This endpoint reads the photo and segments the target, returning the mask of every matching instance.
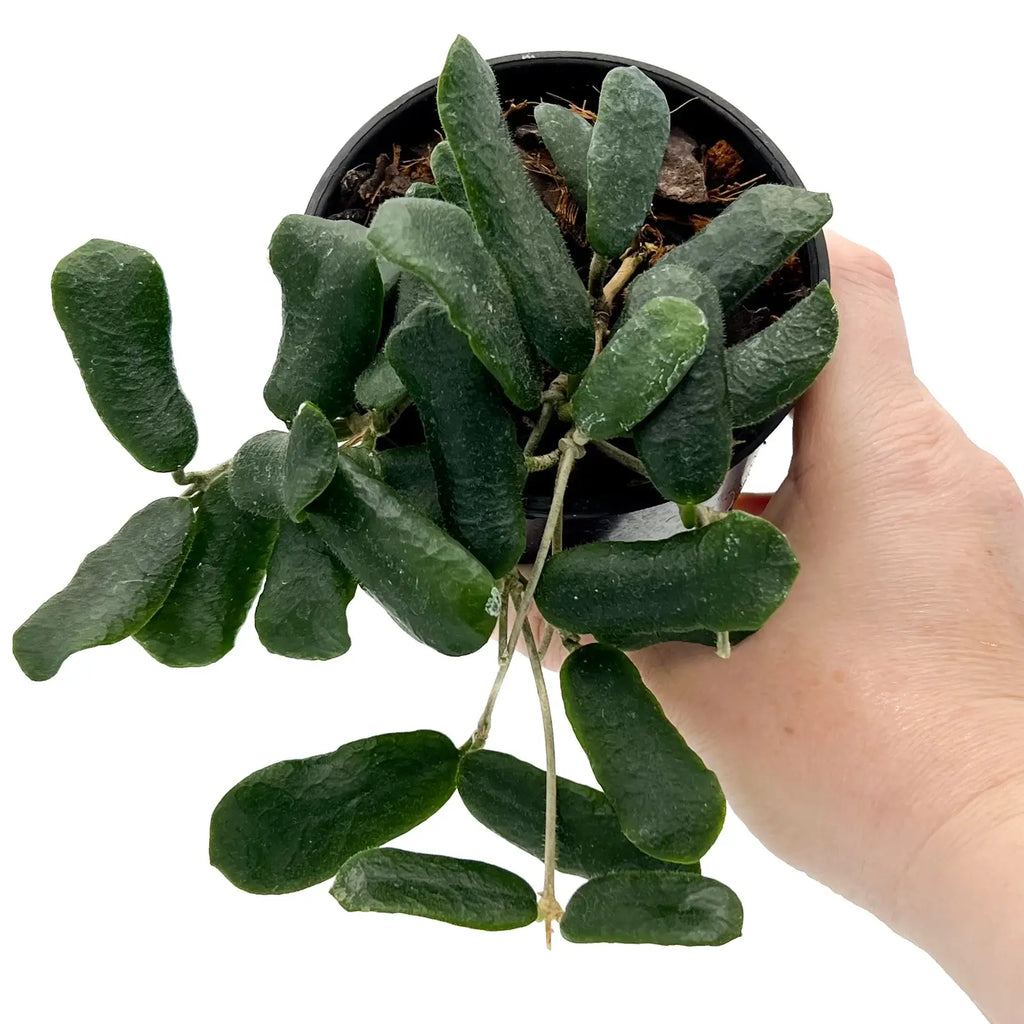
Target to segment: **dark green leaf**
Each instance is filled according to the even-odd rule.
[[[514,567],[526,548],[526,523],[521,493],[527,472],[511,416],[503,404],[496,382],[472,353],[463,334],[452,326],[442,306],[425,302],[388,336],[386,354],[411,394],[422,422],[447,530],[499,578]]]
[[[222,474],[209,485],[197,509],[195,538],[179,574],[163,605],[134,636],[154,659],[174,667],[202,666],[220,660],[233,646],[236,635],[260,587],[278,530],[276,521],[253,516],[238,509],[229,493],[227,474]]]
[[[437,525],[443,527],[443,520],[436,480],[427,450],[425,445],[413,445],[382,450],[377,455],[377,475],[417,510]]]
[[[357,380],[355,387],[356,402],[365,410],[377,410],[383,412],[390,412],[403,402],[408,394],[404,385],[388,361],[384,350],[381,350]]]
[[[461,926],[493,931],[524,927],[537,920],[537,898],[528,882],[509,871],[483,862],[386,848],[365,850],[345,862],[330,892],[346,910],[410,914]]]
[[[388,486],[360,469],[351,459],[341,457],[333,483],[309,509],[309,519],[330,550],[353,572],[362,587],[376,599],[407,632],[440,652],[456,657],[479,650],[491,635],[497,615],[497,591],[490,573],[473,555]]]
[[[784,185],[767,184],[750,188],[718,215],[699,233],[669,253],[643,276],[660,274],[678,263],[684,263],[707,275],[719,293],[724,313],[730,312],[807,241],[814,236],[831,217],[832,207],[828,195]]]
[[[593,439],[604,439],[621,436],[647,416],[666,399],[704,350],[708,332],[708,323],[703,313],[694,303],[683,298],[664,297],[653,299],[616,331],[611,340],[586,371],[572,399],[573,418],[579,428]]]
[[[601,786],[615,810],[624,833],[631,842],[650,856],[679,863],[695,862],[705,854],[720,833],[727,805],[716,777],[693,752],[667,718],[628,657],[620,651],[602,644],[589,644],[574,651],[565,661],[560,674],[565,712]]]
[[[557,627],[582,635],[591,634],[600,640],[628,643],[630,637],[650,643],[680,639],[679,633],[701,629],[717,632],[758,630],[784,600],[798,572],[798,563],[785,537],[766,520],[735,511],[718,522],[662,540],[629,542],[616,541],[585,544],[554,556],[542,575],[535,599],[545,619]]]
[[[487,249],[498,262],[511,288],[520,322],[529,340],[548,363],[567,372],[582,372],[590,361],[593,345],[593,325],[586,290],[570,259],[559,228],[531,186],[505,124],[492,69],[467,40],[459,36],[451,47],[437,86],[437,108],[462,180],[475,223]]]
[[[821,282],[812,292],[789,310],[778,320],[753,337],[726,350],[726,366],[733,425],[737,427],[760,422],[798,398],[814,381],[832,355],[838,336],[839,323],[835,305],[827,282]]]
[[[193,539],[195,520],[190,503],[182,498],[160,498],[132,516],[110,540],[86,556],[68,585],[47,601],[14,633],[13,652],[24,673],[34,681],[52,678],[68,656],[85,649],[122,640],[143,626],[164,602],[180,570]]]
[[[354,381],[373,358],[379,340],[383,306],[383,284],[373,250],[368,245],[366,228],[351,221],[336,221],[302,215],[284,217],[270,243],[270,263],[282,289],[283,331],[275,365],[264,389],[265,404],[280,419],[288,423],[303,402],[312,401],[331,419],[350,414],[354,406]]]
[[[564,106],[541,102],[534,109],[535,119],[545,145],[564,179],[568,189],[582,209],[586,210],[587,194],[587,169],[588,151],[592,134],[591,124],[584,117]]]
[[[437,186],[443,199],[468,211],[469,207],[464,186],[450,146],[446,141],[441,141],[436,145],[431,153],[430,162],[431,169]]]
[[[274,519],[282,518],[286,515],[282,491],[284,462],[290,436],[287,431],[272,430],[263,432],[247,440],[234,455],[228,480],[231,497],[239,509],[251,514]]]
[[[512,297],[497,264],[484,247],[468,213],[451,204],[434,200],[401,198],[388,200],[379,209],[370,230],[370,242],[386,257],[429,283],[445,306],[454,325],[467,336],[473,352],[498,380],[509,399],[522,408],[533,408],[540,403],[540,371],[534,355],[520,327]]]
[[[309,524],[282,520],[276,544],[268,566],[266,581],[256,607],[255,624],[260,640],[269,651],[283,656],[311,660],[328,660],[344,654],[350,647],[346,608],[356,589],[356,581],[344,566],[334,558]]]
[[[723,944],[741,935],[743,920],[742,906],[732,890],[711,878],[668,872],[641,872],[637,871],[597,878],[581,886],[571,897],[560,924],[560,934],[568,941],[581,943],[592,942],[642,943],[694,946]]]
[[[477,820],[513,844],[540,859],[544,857],[545,783],[544,771],[507,754],[486,750],[477,750],[464,755],[459,767],[458,790],[464,804]],[[559,777],[557,781],[557,868],[562,872],[589,877],[625,870],[678,870],[699,872],[699,864],[672,865],[648,856],[630,843],[622,833],[619,821],[607,797],[600,790]]]
[[[392,329],[402,322],[412,311],[425,301],[441,301],[436,291],[425,281],[408,271],[402,271]]]
[[[251,774],[227,792],[213,812],[210,829],[210,860],[234,885],[249,892],[269,894],[296,891],[329,879],[351,855],[405,833],[443,807],[453,792],[459,755],[449,738],[432,730],[380,735],[348,743],[328,754],[279,762]]]
[[[597,120],[593,128],[587,159],[587,238],[594,251],[609,259],[616,259],[628,249],[647,216],[660,174],[670,130],[670,114],[665,96],[654,82],[635,67],[615,67],[606,75],[601,89]]]
[[[180,389],[172,357],[170,338],[171,317],[163,274],[155,259],[142,249],[112,241],[92,239],[62,259],[55,268],[51,283],[53,307],[83,378],[92,404],[111,433],[140,464],[153,471],[170,472],[188,463],[196,451],[197,433],[192,408]]]

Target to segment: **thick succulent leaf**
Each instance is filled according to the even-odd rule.
[[[831,217],[832,206],[828,195],[785,185],[766,184],[750,188],[718,215],[698,234],[670,252],[643,276],[661,274],[676,263],[685,263],[707,275],[719,293],[723,310],[728,313],[820,230]]]
[[[351,414],[354,406],[354,387],[357,377],[373,358],[379,340],[383,307],[383,284],[374,253],[367,242],[367,228],[350,221],[334,221],[306,215],[289,215],[282,220],[270,241],[270,263],[282,289],[283,332],[276,361],[263,393],[266,405],[280,419],[288,423],[303,402],[312,401],[331,419]]]
[[[615,67],[605,76],[600,94],[597,120],[593,128],[587,159],[587,238],[594,251],[609,259],[616,259],[629,247],[648,214],[661,169],[670,131],[670,115],[667,100],[657,85],[636,67]]]
[[[133,636],[151,656],[162,663],[174,667],[202,666],[219,660],[233,647],[235,638],[262,583],[278,529],[277,521],[254,516],[240,510],[230,496],[227,474],[222,474],[209,485],[197,508],[195,538],[174,585],[157,613]]]
[[[172,357],[170,337],[171,317],[163,274],[154,257],[142,249],[109,240],[92,239],[63,258],[55,268],[51,282],[53,308],[83,378],[90,400],[109,431],[142,466],[153,471],[170,472],[187,464],[196,452],[197,432],[192,408],[180,389]]]
[[[594,774],[619,818],[623,833],[633,844],[652,857],[679,863],[697,862],[716,840],[725,818],[726,803],[715,774],[707,769],[665,716],[656,698],[645,686],[635,666],[623,652],[602,644],[589,644],[574,651],[564,662],[561,672],[561,686],[566,715],[591,764]]]
[[[396,491],[405,500],[434,523],[443,527],[443,518],[436,479],[426,445],[411,445],[379,451],[376,456],[377,476]]]
[[[331,553],[309,524],[281,520],[277,540],[268,566],[266,580],[255,610],[255,628],[266,650],[279,655],[308,660],[328,660],[344,654],[350,646],[346,609],[355,592],[356,582],[353,576]]]
[[[692,302],[684,298],[662,297],[653,299],[616,331],[611,340],[586,371],[572,399],[573,418],[578,427],[591,438],[602,439],[621,436],[646,417],[665,400],[704,351],[708,332],[708,323],[703,312]]]
[[[399,406],[406,398],[408,393],[403,383],[387,359],[383,348],[357,380],[355,387],[356,402],[365,410],[377,410],[383,412],[390,412]]]
[[[513,420],[504,405],[497,384],[470,349],[463,334],[452,326],[442,306],[425,302],[388,336],[387,358],[402,379],[414,401],[422,423],[446,528],[498,578],[517,565],[526,545],[526,524],[522,498],[526,469]]]
[[[831,357],[838,337],[839,324],[835,305],[827,282],[821,282],[812,292],[757,335],[726,350],[726,368],[733,425],[737,427],[758,423],[792,402],[808,389]]]
[[[478,861],[385,848],[366,850],[345,861],[330,892],[345,910],[409,914],[461,926],[491,931],[524,927],[537,920],[537,898],[528,882],[503,868]]]
[[[279,762],[251,774],[226,793],[212,813],[210,832],[210,860],[235,886],[253,893],[272,894],[296,891],[329,879],[355,853],[388,841],[412,829],[443,806],[454,791],[459,754],[450,740],[438,732],[426,730],[379,735],[348,743],[328,754]]]
[[[381,277],[383,293],[385,299],[394,292],[398,285],[401,273],[401,269],[389,261],[382,257],[377,257],[376,260],[378,271]]]
[[[430,157],[430,166],[437,186],[443,199],[468,211],[469,207],[464,186],[451,148],[447,141],[441,141],[434,147]]]
[[[584,884],[571,897],[560,923],[560,934],[568,941],[581,943],[590,942],[641,943],[691,946],[720,945],[738,937],[742,932],[743,912],[739,899],[728,887],[710,878],[669,872],[642,872],[638,871],[596,878]]]
[[[460,173],[475,224],[488,251],[495,257],[509,283],[523,330],[542,357],[557,369],[574,373],[582,372],[589,362],[593,344],[593,324],[586,290],[572,263],[557,224],[531,186],[505,124],[492,69],[467,40],[460,36],[452,45],[437,85],[437,105],[440,119]]]
[[[333,482],[309,510],[309,520],[330,549],[354,574],[362,587],[375,598],[408,633],[444,654],[459,656],[478,650],[489,638],[497,617],[497,592],[491,574],[474,556],[386,484],[365,472],[350,459],[341,457]]]
[[[544,570],[535,597],[544,618],[556,627],[609,642],[627,642],[632,637],[651,643],[680,639],[679,633],[702,629],[718,632],[758,630],[785,599],[800,567],[784,535],[764,519],[734,511],[718,522],[662,540],[629,542],[616,541],[587,544],[556,554]]]
[[[540,859],[544,857],[545,793],[545,771],[507,754],[488,750],[477,750],[462,756],[458,777],[458,790],[463,803],[476,819],[511,843]],[[625,870],[666,870],[699,871],[699,864],[673,865],[646,855],[626,839],[614,810],[607,798],[600,790],[559,777],[557,781],[557,835],[556,866],[562,872],[589,877]]]
[[[405,192],[405,196],[411,198],[424,198],[436,200],[444,200],[440,190],[436,184],[422,181],[414,181]]]
[[[547,148],[574,199],[585,211],[587,199],[587,174],[588,152],[592,134],[592,127],[589,121],[569,108],[557,104],[539,103],[534,110],[535,120]]]
[[[468,337],[473,352],[500,383],[509,400],[524,409],[534,408],[540,401],[540,372],[537,360],[520,327],[512,296],[497,264],[484,247],[468,213],[451,204],[435,200],[402,198],[387,200],[378,211],[369,232],[370,242],[386,257],[427,282],[444,305],[453,324]]]
[[[234,456],[228,481],[231,497],[239,508],[251,514],[271,518],[303,519],[305,507],[325,490],[333,477],[337,460],[337,440],[333,426],[314,404],[304,401],[293,419],[290,431],[268,431],[255,436],[245,443]]]
[[[66,587],[43,604],[14,634],[13,652],[24,673],[34,681],[52,678],[69,655],[88,648],[114,643],[132,635],[148,621],[165,600],[183,564],[193,539],[195,520],[190,503],[183,498],[169,497],[156,500],[131,517],[111,539],[87,555]]]
[[[402,322],[412,311],[425,301],[441,301],[436,291],[425,281],[408,271],[403,271],[401,276],[392,329]]]
[[[731,414],[728,406],[725,367],[723,321],[716,291],[709,279],[691,268],[680,265],[652,281],[644,274],[630,289],[626,308],[627,326],[653,299],[669,295],[690,300],[705,314],[708,330],[704,351],[665,401],[633,429],[633,440],[652,482],[667,499],[685,504],[704,501],[719,489],[729,469],[732,450]]]

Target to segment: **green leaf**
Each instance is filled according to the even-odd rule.
[[[376,257],[377,268],[381,278],[383,295],[385,299],[394,292],[398,285],[401,273],[401,269],[382,257]]]
[[[565,712],[600,784],[618,816],[624,834],[634,845],[652,857],[679,863],[695,862],[705,854],[720,833],[727,805],[716,777],[693,752],[667,718],[628,657],[619,650],[600,644],[589,644],[574,651],[564,662],[560,675]]]
[[[365,410],[377,410],[383,412],[390,412],[399,406],[407,397],[408,392],[386,357],[383,348],[357,380],[355,387],[356,402]]]
[[[743,920],[742,905],[730,888],[710,878],[669,872],[641,872],[637,871],[597,878],[584,884],[571,897],[560,923],[560,933],[567,941],[580,943],[605,942],[695,946],[723,944],[741,935]]]
[[[269,518],[304,519],[304,510],[327,486],[333,477],[337,461],[337,440],[333,426],[313,403],[304,402],[296,414],[290,431],[267,431],[253,437],[242,446],[233,458],[229,481],[231,497],[239,508],[248,513]]]
[[[568,108],[557,104],[539,103],[534,110],[535,119],[545,145],[564,179],[568,189],[581,208],[585,211],[587,200],[587,172],[588,152],[592,134],[592,126],[585,118]]]
[[[449,739],[438,732],[425,730],[380,735],[347,743],[331,753],[275,763],[246,777],[224,795],[212,814],[210,830],[210,861],[236,886],[252,893],[273,894],[297,891],[329,879],[354,853],[398,837],[429,817],[447,802],[454,790],[459,755]]]
[[[442,200],[443,197],[440,190],[436,184],[422,181],[414,181],[405,192],[405,196],[411,198],[425,198],[435,200]]]
[[[48,600],[14,633],[13,652],[24,673],[33,680],[45,680],[54,676],[66,658],[80,650],[121,641],[141,628],[164,602],[180,570],[193,539],[195,520],[188,500],[170,497],[156,500],[131,517],[111,539],[87,555],[66,587]]]
[[[184,466],[192,459],[198,442],[193,410],[180,388],[172,358],[170,338],[171,316],[163,274],[154,257],[142,249],[112,241],[94,238],[63,258],[56,266],[51,281],[53,308],[78,366],[91,401],[109,431],[140,464],[153,471],[168,472]]]
[[[473,352],[496,378],[511,401],[523,409],[535,408],[540,403],[540,369],[519,324],[512,298],[498,265],[485,249],[468,213],[454,205],[436,200],[399,198],[386,201],[377,212],[369,233],[371,243],[389,259],[428,282],[443,303],[453,324],[468,337]]]
[[[356,581],[344,566],[334,558],[309,524],[282,520],[277,540],[268,567],[266,581],[256,607],[255,624],[259,638],[268,651],[282,656],[311,660],[328,660],[344,654],[351,646],[345,609],[355,593]]]
[[[350,459],[340,458],[333,483],[309,509],[309,520],[335,556],[353,572],[362,587],[375,598],[408,633],[442,653],[457,657],[478,650],[489,638],[496,622],[497,602],[494,581],[487,569],[466,549],[407,502],[391,487],[367,474]]]
[[[647,217],[661,170],[670,130],[670,114],[665,96],[654,82],[634,66],[613,68],[604,79],[600,95],[597,120],[593,128],[587,159],[587,238],[595,252],[609,259],[616,259],[627,250]]]
[[[345,862],[330,892],[345,910],[411,914],[456,925],[490,931],[524,927],[537,920],[537,898],[528,882],[505,869],[478,861],[385,848],[364,850]]]
[[[434,147],[430,157],[430,166],[438,189],[443,199],[468,211],[469,207],[463,182],[449,144],[445,141],[441,141]]]
[[[443,527],[443,519],[436,480],[427,449],[425,445],[412,445],[378,451],[376,456],[377,474],[382,481],[398,492],[401,497],[434,523]]]
[[[829,196],[786,185],[765,184],[748,189],[696,235],[670,252],[641,277],[665,273],[669,267],[683,262],[708,276],[719,293],[723,311],[728,313],[820,230],[833,214]]]
[[[821,282],[812,292],[757,335],[726,350],[726,366],[733,425],[737,427],[762,422],[777,410],[787,406],[807,390],[832,356],[838,336],[839,324],[835,305],[827,282]]]
[[[522,329],[544,359],[559,370],[578,374],[588,366],[593,348],[593,324],[586,290],[570,259],[559,228],[529,182],[505,122],[492,69],[466,39],[460,36],[453,43],[437,85],[437,110],[461,176],[474,221],[486,248],[498,262],[511,288]]]
[[[513,420],[501,400],[500,388],[469,348],[464,335],[452,326],[442,306],[425,302],[388,336],[386,352],[413,399],[422,422],[446,528],[498,578],[516,566],[526,546],[526,523],[522,497],[526,471]]]
[[[156,614],[133,636],[159,662],[176,668],[207,665],[222,658],[230,649],[263,580],[278,528],[276,521],[253,516],[238,509],[229,493],[227,473],[220,475],[208,486],[197,509],[195,538],[170,593]]]
[[[604,542],[582,545],[555,555],[543,572],[536,594],[537,604],[546,620],[558,628],[610,642],[626,642],[631,636],[650,644],[679,638],[681,632],[705,629],[716,633],[759,629],[785,599],[798,571],[798,563],[784,535],[765,520],[738,511],[712,524],[659,541]]]
[[[682,298],[665,297],[653,299],[616,331],[611,340],[586,371],[572,399],[573,418],[579,428],[593,439],[604,439],[621,436],[647,416],[664,401],[703,352],[708,334],[708,323],[703,313],[694,303]]]
[[[540,859],[544,858],[545,772],[508,754],[487,750],[477,750],[463,756],[459,767],[458,790],[463,803],[476,819],[514,845]],[[699,864],[671,865],[646,855],[626,839],[614,810],[605,795],[599,790],[559,777],[557,781],[557,867],[561,872],[589,877],[625,870],[666,870],[699,871]]]
[[[270,263],[282,289],[283,331],[276,361],[263,393],[266,405],[280,419],[288,423],[303,401],[314,402],[330,420],[353,412],[355,380],[372,359],[380,336],[383,305],[383,285],[374,252],[367,243],[367,228],[350,221],[334,221],[306,215],[289,215],[281,221],[270,242]]]
[[[633,441],[652,482],[667,499],[684,504],[701,502],[712,496],[720,487],[729,469],[732,451],[731,417],[727,397],[722,315],[716,292],[710,280],[690,267],[680,265],[652,280],[645,274],[631,286],[625,311],[629,322],[655,298],[669,295],[692,301],[706,315],[708,330],[704,351],[665,401],[633,429]]]

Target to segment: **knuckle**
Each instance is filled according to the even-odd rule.
[[[895,275],[888,261],[875,251],[853,243],[844,248],[836,270],[854,283],[874,290],[895,293],[896,289]]]

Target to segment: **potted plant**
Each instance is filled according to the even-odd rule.
[[[15,634],[14,651],[27,676],[46,680],[76,651],[132,637],[164,665],[205,666],[228,653],[253,601],[259,638],[273,654],[319,660],[339,657],[350,646],[345,610],[358,585],[376,599],[405,631],[443,655],[468,655],[498,633],[498,670],[477,727],[460,746],[435,731],[391,733],[348,742],[329,754],[277,763],[243,778],[218,804],[211,819],[210,860],[238,887],[259,893],[286,893],[335,878],[331,892],[345,909],[409,913],[490,930],[559,921],[568,940],[718,945],[739,935],[743,910],[731,889],[700,874],[700,860],[721,829],[726,804],[716,779],[668,722],[624,652],[664,640],[711,644],[721,656],[765,622],[784,599],[799,567],[783,535],[765,521],[713,505],[734,460],[735,430],[768,423],[810,384],[830,356],[838,327],[827,283],[816,283],[762,322],[741,304],[817,233],[832,212],[827,197],[790,185],[735,181],[714,218],[691,215],[677,244],[669,244],[649,210],[668,168],[680,180],[695,172],[696,149],[672,133],[669,103],[659,86],[635,66],[615,66],[603,77],[597,112],[549,102],[533,107],[532,147],[554,186],[556,214],[546,209],[514,146],[490,67],[462,37],[454,43],[436,89],[444,136],[408,175],[399,154],[343,176],[366,203],[322,216],[286,216],[271,239],[270,260],[283,294],[284,333],[263,397],[284,428],[251,437],[228,461],[203,472],[187,468],[196,448],[196,425],[173,368],[163,273],[148,252],[96,239],[64,257],[53,274],[54,305],[95,407],[112,433],[144,467],[171,474],[185,494],[153,501],[85,559],[68,586],[38,609]],[[583,461],[630,474],[678,518],[678,529],[661,539],[585,541],[567,532],[567,488]],[[497,865],[385,847],[441,807],[457,790],[474,817],[544,862],[542,891]],[[532,665],[544,726],[544,770],[486,747],[495,700],[519,644]],[[556,629],[570,652],[560,674],[564,707],[602,788],[558,779],[542,659]],[[523,492],[530,477],[544,483],[539,535],[529,547]],[[555,893],[555,868],[587,878],[563,909]],[[529,615],[535,603],[544,624],[535,634]],[[401,176],[400,194],[375,202]]]

